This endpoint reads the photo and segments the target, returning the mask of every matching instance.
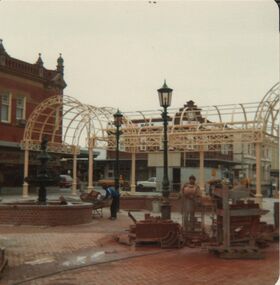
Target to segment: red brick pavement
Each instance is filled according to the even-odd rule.
[[[153,249],[138,249],[134,251],[130,247],[116,244],[111,237],[113,233],[125,230],[131,222],[124,212],[116,222],[105,219],[109,215],[105,213],[105,218],[101,219],[94,219],[92,223],[85,225],[66,227],[52,227],[0,226],[0,243],[5,245],[9,262],[9,266],[0,282],[1,285],[21,284],[68,285],[80,284],[105,285],[144,285],[148,284],[197,285],[268,285],[275,284],[279,271],[278,244],[274,243],[265,249],[266,258],[261,260],[222,260],[198,248],[194,249],[186,248],[178,250],[167,251],[157,250],[157,254],[153,254]],[[91,251],[110,250],[107,259],[100,259],[96,264],[59,273],[56,271],[68,269],[59,263],[68,259]],[[44,264],[32,265],[27,263],[43,259],[51,259]],[[37,275],[42,277],[33,280]],[[143,256],[135,257],[136,253]],[[23,282],[27,277],[29,281]]]
[[[51,277],[39,279],[25,284],[36,285],[71,285],[75,284],[92,285],[161,285],[169,284],[176,285],[255,285],[271,285],[276,283],[278,276],[278,246],[275,244],[266,250],[266,258],[262,260],[223,260],[209,254],[198,249],[191,249],[187,248],[165,252],[158,254],[139,257],[92,266],[72,271],[65,272]]]

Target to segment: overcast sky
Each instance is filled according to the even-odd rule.
[[[122,2],[118,1],[44,1],[21,1],[1,0],[0,5],[0,35],[7,52],[13,57],[32,63],[36,61],[40,51],[46,68],[55,69],[57,56],[62,53],[65,65],[65,79],[68,85],[64,93],[77,98],[82,102],[98,106],[107,106],[118,107],[122,110],[143,110],[159,108],[157,89],[161,87],[165,78],[169,86],[174,89],[172,107],[179,107],[192,98],[198,105],[204,105],[250,102],[260,101],[265,94],[279,79],[279,53],[278,10],[274,0],[250,1],[158,1],[154,4],[147,1]]]

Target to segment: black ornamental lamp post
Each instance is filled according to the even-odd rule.
[[[164,147],[164,172],[162,184],[162,189],[163,201],[161,205],[161,215],[162,219],[170,219],[171,215],[171,207],[168,199],[169,195],[169,190],[168,169],[168,144],[167,133],[168,119],[168,115],[167,108],[171,105],[172,93],[173,89],[169,88],[166,83],[166,81],[165,80],[163,85],[159,90],[158,88],[158,93],[160,105],[163,109],[162,116],[163,120],[164,132],[164,141],[163,139]]]
[[[119,167],[119,141],[121,133],[122,133],[120,129],[122,123],[123,115],[118,109],[117,111],[114,115],[114,124],[116,128],[116,133],[115,131],[116,139],[116,152],[115,171],[115,190],[119,192],[119,178],[120,174]],[[119,206],[119,202],[118,200],[118,204]]]

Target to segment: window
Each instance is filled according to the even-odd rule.
[[[11,112],[11,95],[9,93],[5,93],[0,95],[1,97],[1,122],[5,122],[8,123],[10,122]]]
[[[17,120],[21,120],[25,119],[25,98],[26,97],[20,96],[16,98],[16,118]]]
[[[221,153],[227,155],[229,152],[229,145],[221,145]]]

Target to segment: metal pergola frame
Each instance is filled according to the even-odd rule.
[[[169,109],[168,141],[169,151],[184,152],[200,151],[200,185],[204,189],[204,176],[203,172],[205,151],[219,151],[222,145],[227,145],[231,151],[234,144],[254,144],[256,153],[256,188],[257,196],[261,197],[261,145],[279,145],[279,108],[280,84],[278,81],[267,93],[260,102],[206,106],[195,109],[201,113],[200,120],[189,119],[192,111],[186,106],[180,109]],[[88,148],[89,156],[89,168],[88,191],[93,190],[92,181],[93,163],[92,158],[93,148],[101,148],[114,151],[116,142],[113,121],[113,115],[117,110],[109,107],[95,107],[87,104],[83,104],[76,99],[65,95],[59,95],[48,98],[34,109],[27,122],[21,147],[25,150],[25,158],[24,177],[28,176],[28,150],[39,150],[41,141],[44,136],[48,136],[49,140],[48,151],[73,154],[73,194],[76,194],[76,173],[77,155],[83,146]],[[131,189],[135,192],[135,154],[157,152],[162,150],[163,129],[160,110],[152,110],[150,111],[125,112],[122,126],[121,151],[129,152],[132,156]],[[24,196],[28,196],[28,185],[24,182],[23,191]]]

